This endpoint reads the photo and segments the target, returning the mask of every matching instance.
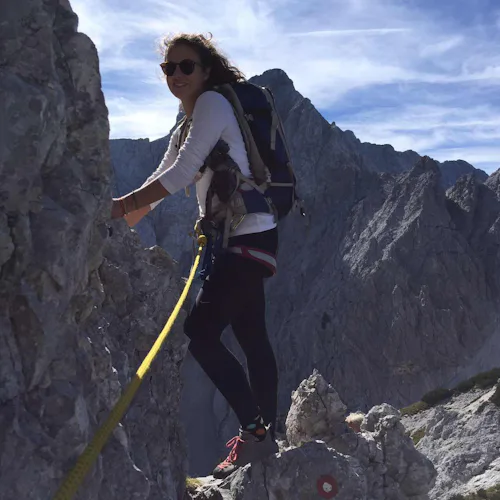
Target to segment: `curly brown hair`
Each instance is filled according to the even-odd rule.
[[[210,75],[207,81],[207,88],[211,88],[218,85],[246,80],[244,74],[237,68],[231,65],[228,59],[216,46],[212,39],[211,33],[207,37],[201,34],[194,34],[182,33],[176,35],[165,37],[162,41],[161,52],[165,61],[169,50],[175,45],[184,44],[194,49],[199,55],[201,64],[205,69],[210,68]]]

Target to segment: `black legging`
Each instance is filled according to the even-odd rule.
[[[212,273],[200,292],[193,308],[185,323],[185,333],[191,339],[189,350],[233,409],[243,427],[251,423],[256,416],[260,414],[266,423],[270,423],[274,432],[277,408],[277,367],[273,351],[267,335],[265,320],[265,307],[264,284],[265,270],[261,264],[233,254],[226,254],[217,259]],[[246,357],[250,383],[242,366],[236,358],[224,345],[221,341],[222,332],[229,324]]]

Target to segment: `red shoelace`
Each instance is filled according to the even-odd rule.
[[[244,440],[240,436],[236,436],[227,442],[226,447],[232,448],[228,456],[225,461],[221,463],[217,468],[222,469],[228,466],[233,465],[236,460],[238,456],[238,450],[241,443],[244,443]]]

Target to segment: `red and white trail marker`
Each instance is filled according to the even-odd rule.
[[[319,495],[323,498],[327,499],[331,499],[335,497],[338,493],[338,485],[336,480],[332,476],[328,475],[324,475],[319,477],[317,481],[317,486]]]

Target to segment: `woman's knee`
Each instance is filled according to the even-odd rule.
[[[191,354],[193,358],[200,362],[205,359],[213,358],[215,352],[217,352],[222,344],[221,342],[216,339],[212,338],[208,338],[200,335],[194,335],[191,339],[188,345],[188,349]]]
[[[222,330],[218,325],[205,318],[205,319],[199,317],[195,314],[190,314],[186,319],[184,323],[184,334],[191,340],[190,345],[193,344],[205,346],[210,346],[220,341]]]

